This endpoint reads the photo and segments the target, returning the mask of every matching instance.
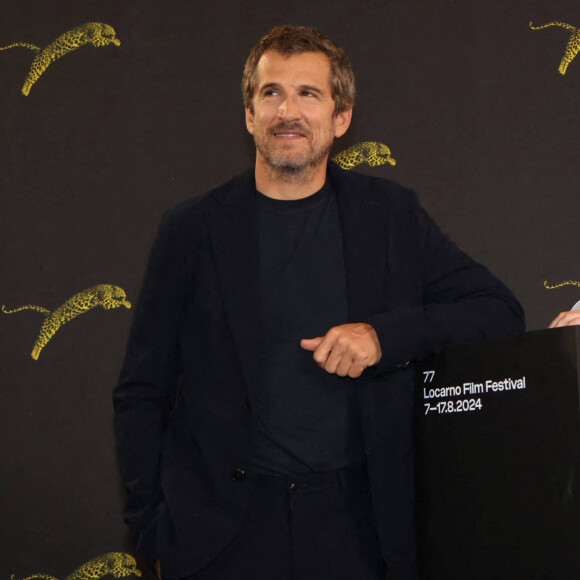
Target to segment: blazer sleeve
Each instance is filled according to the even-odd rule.
[[[417,244],[421,291],[421,304],[379,313],[368,317],[364,321],[375,327],[381,346],[382,358],[374,368],[373,375],[405,368],[412,361],[421,360],[442,350],[446,344],[469,342],[500,335],[517,334],[525,330],[523,309],[510,291],[482,265],[478,263],[461,250],[448,238],[420,205],[414,192],[408,192],[412,218],[411,222]]]
[[[171,210],[163,218],[151,251],[141,291],[137,303],[119,381],[113,393],[115,416],[115,431],[122,478],[127,494],[125,521],[130,526],[136,546],[143,553],[150,549],[140,545],[147,527],[154,521],[161,510],[164,498],[160,479],[160,463],[164,431],[175,403],[181,366],[179,337],[185,306],[187,289],[185,256],[182,230],[179,217]]]

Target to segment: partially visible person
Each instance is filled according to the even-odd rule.
[[[574,305],[570,311],[564,311],[559,314],[550,324],[548,328],[552,328],[577,325],[580,325],[580,301]]]

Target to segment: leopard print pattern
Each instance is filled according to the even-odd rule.
[[[547,281],[544,281],[544,287],[549,290],[554,289],[560,288],[568,285],[580,287],[580,281],[570,280],[569,280],[553,285],[549,285]]]
[[[32,63],[30,70],[22,88],[22,92],[25,96],[29,95],[31,88],[51,63],[72,51],[86,44],[91,44],[96,47],[101,47],[111,44],[120,46],[121,42],[116,37],[115,29],[108,24],[96,22],[89,22],[67,31],[43,49],[29,43],[16,43],[0,48],[0,51],[19,46],[38,52]]]
[[[82,565],[71,574],[64,580],[99,580],[106,576],[110,575],[116,578],[123,578],[132,575],[141,576],[141,572],[137,567],[135,559],[129,554],[118,552],[110,552],[97,557]],[[57,580],[55,577],[43,574],[34,574],[21,580],[45,579],[43,580]],[[11,575],[11,580],[16,580],[15,576]]]
[[[131,308],[131,303],[127,300],[125,291],[120,287],[107,284],[98,284],[76,294],[55,310],[51,312],[41,306],[27,305],[9,310],[3,305],[2,310],[6,315],[29,309],[42,312],[46,317],[41,327],[40,332],[32,351],[31,355],[34,360],[38,360],[40,353],[61,326],[80,315],[98,306],[106,310],[122,307]]]
[[[364,163],[372,167],[382,165],[388,163],[393,166],[396,165],[396,160],[392,158],[390,149],[384,143],[366,141],[355,145],[333,156],[332,160],[344,169],[349,170]]]
[[[137,567],[135,559],[129,554],[117,552],[111,552],[95,558],[84,564],[67,577],[66,580],[98,580],[108,575],[112,575],[115,578],[122,578],[132,575],[141,576],[141,572]]]
[[[528,23],[532,30],[538,30],[553,26],[558,26],[564,28],[572,33],[559,66],[559,72],[563,75],[565,74],[569,65],[575,57],[580,51],[580,30],[571,25],[563,22],[553,21],[541,26],[533,26],[532,22]]]

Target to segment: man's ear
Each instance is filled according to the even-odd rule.
[[[253,135],[254,133],[254,115],[252,111],[251,111],[249,107],[245,107],[245,114],[246,126],[249,133]]]
[[[345,134],[349,127],[351,122],[353,109],[351,108],[336,114],[334,118],[335,137],[340,137]]]

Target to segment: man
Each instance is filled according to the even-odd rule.
[[[392,182],[344,171],[327,161],[332,143],[349,129],[354,101],[354,79],[346,53],[314,28],[283,26],[274,29],[253,49],[247,61],[242,84],[247,125],[257,148],[255,168],[204,196],[182,203],[166,214],[155,241],[136,311],[120,381],[115,391],[116,427],[123,479],[128,493],[126,516],[138,548],[163,577],[209,580],[232,578],[327,580],[384,578],[386,568],[393,579],[416,579],[413,515],[412,443],[413,362],[439,351],[446,344],[523,331],[522,309],[507,289],[486,270],[454,246],[420,207],[414,194]]]

